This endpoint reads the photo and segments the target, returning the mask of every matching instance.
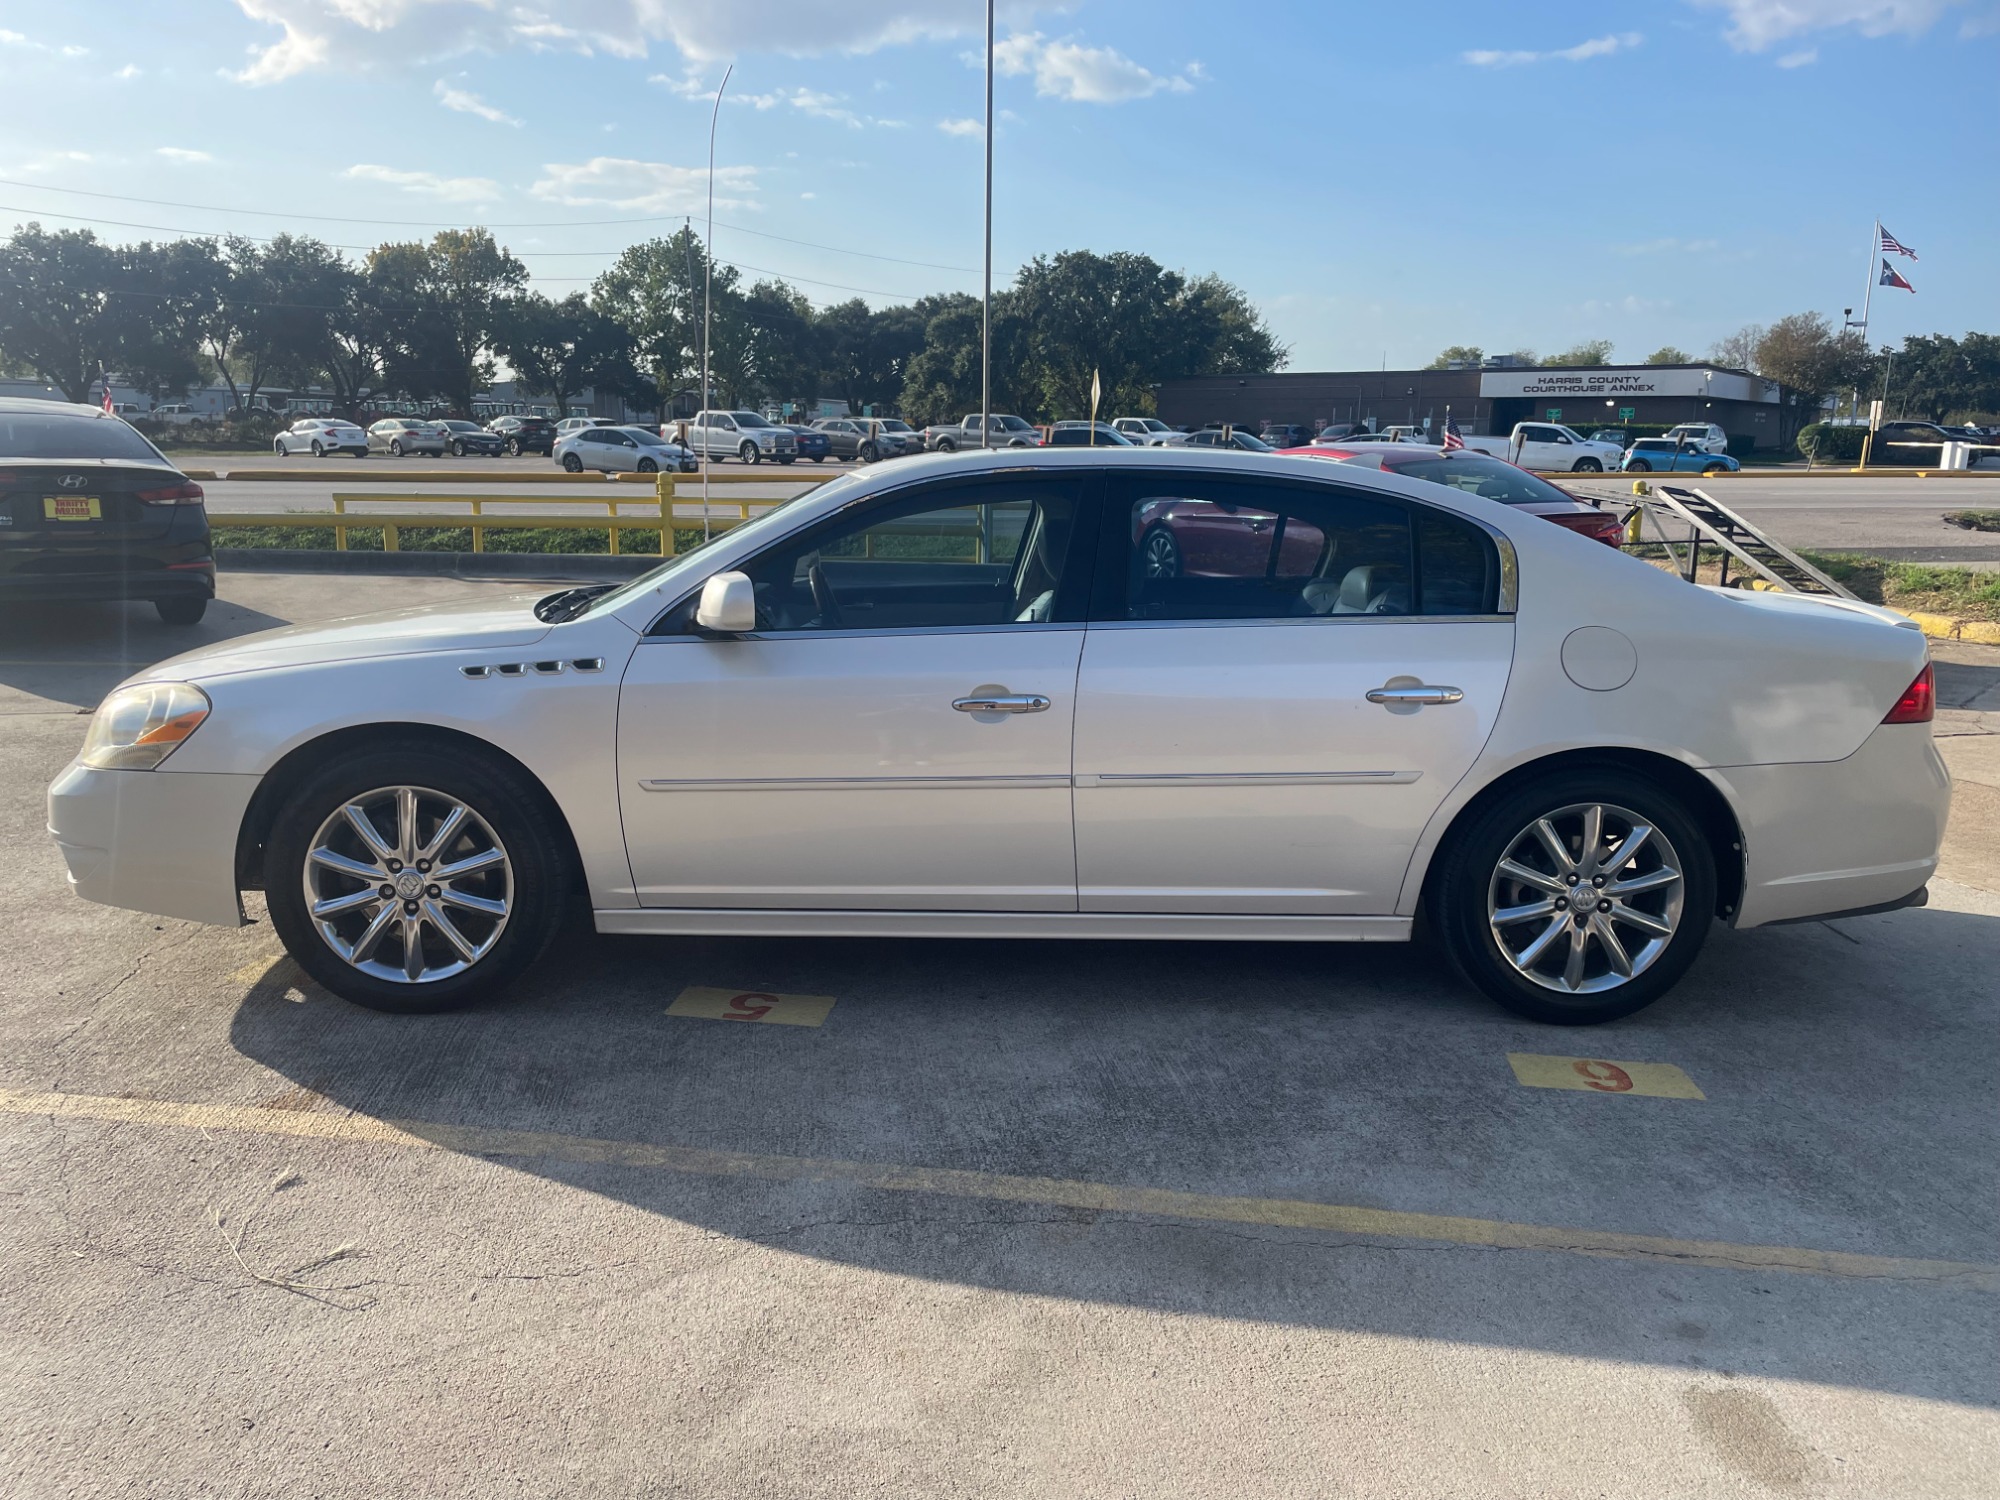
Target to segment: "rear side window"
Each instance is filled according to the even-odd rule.
[[[0,414],[0,457],[39,459],[113,459],[165,464],[166,460],[147,440],[125,422],[114,417],[83,417],[66,415],[10,412]]]
[[[1095,619],[1193,622],[1377,615],[1478,615],[1496,610],[1499,572],[1496,548],[1483,531],[1460,517],[1390,498],[1320,487],[1286,486],[1165,473],[1155,480],[1122,478],[1112,483]]]

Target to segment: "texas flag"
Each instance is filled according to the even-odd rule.
[[[1881,262],[1881,273],[1878,284],[1914,292],[1914,287],[1893,268],[1886,259]]]

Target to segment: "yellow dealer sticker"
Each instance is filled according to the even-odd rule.
[[[1706,1097],[1682,1069],[1670,1064],[1511,1053],[1506,1054],[1518,1082],[1530,1087],[1701,1100]]]
[[[666,1014],[674,1016],[812,1027],[821,1026],[836,1000],[832,996],[793,995],[710,987],[687,987],[667,1009]]]

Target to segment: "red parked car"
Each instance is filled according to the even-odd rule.
[[[1432,483],[1444,484],[1539,515],[1556,524],[1617,548],[1623,541],[1623,527],[1618,517],[1585,503],[1538,476],[1501,459],[1469,449],[1446,450],[1437,446],[1412,444],[1356,444],[1347,446],[1335,441],[1282,450],[1285,456],[1321,458],[1375,468]]]

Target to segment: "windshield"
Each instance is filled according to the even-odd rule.
[[[668,446],[677,446],[670,440],[645,429],[632,428],[634,429],[623,429],[643,445],[663,447]]]
[[[757,414],[752,412],[733,412],[729,414],[741,428],[767,428],[773,425]]]
[[[108,417],[87,417],[0,412],[0,458],[69,459],[117,459],[166,464],[167,460],[146,439],[122,420]]]
[[[1383,466],[1390,472],[1445,485],[1506,504],[1562,502],[1575,503],[1573,497],[1529,472],[1490,457],[1458,450],[1449,456],[1429,457]]]
[[[1585,441],[1579,433],[1567,427],[1558,424],[1556,430],[1565,435],[1573,442],[1581,442]]]
[[[1166,432],[1171,430],[1164,422],[1157,419],[1143,419],[1141,424],[1148,432]]]
[[[1270,445],[1259,438],[1248,433],[1239,431],[1234,434],[1233,441],[1236,446],[1256,451],[1274,451]]]
[[[882,430],[893,432],[909,432],[913,430],[907,423],[897,419],[880,419],[879,424]]]
[[[591,601],[584,614],[597,614],[651,590],[670,585],[682,570],[699,574],[699,566],[689,569],[688,564],[697,560],[700,552],[725,536],[761,536],[768,532],[782,529],[786,522],[776,518],[806,495],[818,497],[843,493],[862,484],[865,474],[855,471],[817,486],[801,495],[774,505],[772,509],[748,522],[715,532],[710,541],[700,543]],[[689,519],[684,516],[680,518],[684,525]]]
[[[1009,432],[1027,431],[1031,430],[1030,425],[1020,418],[1015,416],[1003,416],[996,419],[1001,428]]]

